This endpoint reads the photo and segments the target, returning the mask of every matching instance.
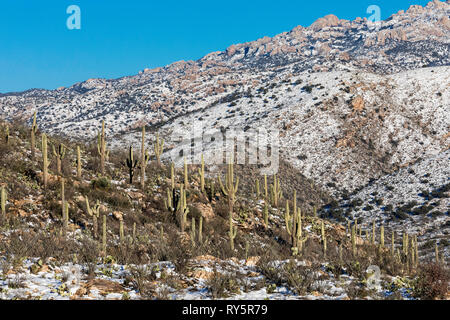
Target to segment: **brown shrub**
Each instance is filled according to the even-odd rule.
[[[439,264],[433,262],[420,266],[415,286],[414,285],[413,295],[418,298],[426,300],[443,299],[446,295],[448,290],[449,274],[448,270]]]

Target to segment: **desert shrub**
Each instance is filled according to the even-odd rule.
[[[97,179],[95,179],[91,181],[91,185],[94,189],[97,188],[103,190],[107,190],[110,188],[111,184],[109,180],[105,177],[100,177]]]
[[[422,265],[419,270],[415,285],[414,286],[413,295],[418,298],[426,300],[442,299],[446,296],[448,289],[449,276],[449,272],[441,265],[437,263],[427,263],[429,264]]]
[[[240,293],[240,281],[239,277],[235,274],[225,273],[220,273],[214,268],[213,275],[211,278],[207,280],[206,285],[207,289],[211,294],[214,299],[227,297],[232,294],[236,294]]]

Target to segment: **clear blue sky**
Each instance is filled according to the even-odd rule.
[[[192,0],[188,1],[152,0],[41,0],[37,1],[23,0],[1,0],[0,5],[0,92],[20,91],[32,88],[54,89],[61,86],[67,86],[91,78],[114,78],[136,74],[142,69],[166,65],[179,60],[195,60],[212,51],[224,50],[231,44],[252,41],[264,36],[272,36],[291,29],[298,25],[308,26],[319,17],[332,13],[343,19],[371,16],[365,12],[368,6],[374,4],[381,8],[382,20],[413,4],[425,5],[428,1],[418,0],[323,0],[319,1],[281,0],[234,0],[216,1]],[[66,21],[69,16],[66,12],[67,7],[74,4],[81,8],[81,30],[67,30]]]

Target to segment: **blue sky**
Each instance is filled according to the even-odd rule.
[[[143,69],[166,65],[179,60],[197,60],[209,52],[223,50],[232,44],[255,40],[264,36],[272,36],[291,29],[298,25],[308,26],[318,18],[331,13],[343,19],[353,19],[357,17],[369,17],[365,10],[371,5],[379,5],[383,19],[413,4],[425,5],[428,1],[416,0],[346,0],[340,1],[246,0],[207,1],[199,0],[184,1],[124,0],[42,0],[38,1],[22,0],[2,0],[0,4],[0,92],[22,91],[31,88],[54,89],[61,86],[67,86],[91,78],[114,78],[136,74]],[[81,10],[81,30],[69,30],[65,24],[69,15],[66,10],[69,5],[78,5]]]

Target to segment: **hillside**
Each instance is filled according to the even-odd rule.
[[[430,296],[424,289],[431,285],[445,298],[447,288],[428,281],[429,267],[447,277],[441,266],[445,259],[434,265],[422,264],[427,247],[421,246],[411,232],[411,253],[401,243],[401,235],[397,234],[392,251],[389,231],[376,228],[375,240],[363,232],[357,222],[339,224],[320,219],[310,207],[311,202],[320,207],[332,199],[287,164],[282,164],[277,178],[290,183],[280,183],[281,191],[264,200],[264,182],[250,167],[234,166],[233,180],[240,178],[231,217],[228,197],[216,178],[205,178],[205,191],[201,191],[201,176],[195,166],[187,166],[188,183],[184,184],[185,174],[183,170],[175,170],[172,178],[170,167],[163,162],[160,166],[153,158],[147,168],[144,190],[138,176],[130,184],[128,168],[124,164],[125,152],[112,151],[106,163],[104,176],[99,173],[101,168],[96,146],[81,146],[81,177],[76,168],[76,146],[64,141],[66,153],[62,160],[59,175],[55,154],[49,167],[47,188],[43,179],[43,148],[35,149],[35,161],[30,151],[29,129],[16,123],[9,126],[8,141],[3,133],[1,167],[3,198],[0,234],[0,299],[215,299],[219,298],[242,299],[395,299]],[[297,249],[291,250],[293,240],[286,226],[292,227],[292,217],[297,205],[300,219]],[[186,204],[172,211],[166,203],[171,203],[166,191],[171,189],[172,179],[174,202],[185,189]],[[366,271],[373,263],[381,266],[382,278],[372,278]],[[46,139],[57,151],[63,142],[54,136]],[[234,240],[230,248],[230,227],[232,227]],[[269,188],[273,190],[273,177],[269,177]],[[261,187],[257,193],[255,178],[259,180]],[[63,214],[62,196],[68,212]],[[295,204],[292,196],[298,187]],[[6,127],[3,123],[0,128],[4,134]],[[267,202],[267,219],[264,213]],[[182,214],[187,213],[185,223]],[[44,137],[38,134],[37,141]]]

